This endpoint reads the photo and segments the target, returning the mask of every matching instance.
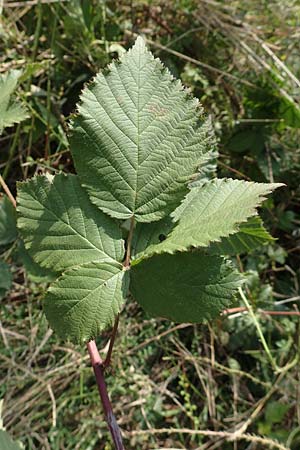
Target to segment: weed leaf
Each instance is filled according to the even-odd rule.
[[[27,112],[24,106],[19,102],[11,98],[17,86],[18,80],[21,75],[21,71],[17,70],[12,70],[8,72],[0,75],[0,134],[3,132],[4,128],[20,122],[27,118],[28,116]]]

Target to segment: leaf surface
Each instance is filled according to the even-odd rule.
[[[36,283],[49,283],[54,280],[58,277],[59,273],[52,272],[50,269],[40,266],[40,264],[36,263],[30,255],[28,251],[25,247],[24,242],[19,238],[17,250],[17,254],[23,265],[26,271],[27,277],[32,281]]]
[[[121,232],[117,223],[97,209],[90,201],[85,191],[80,185],[77,176],[60,174],[50,179],[45,176],[39,176],[22,183],[18,183],[17,211],[19,216],[18,225],[26,247],[37,263],[56,272],[91,261],[108,262],[121,261],[124,254],[123,240],[121,238]]]
[[[241,276],[234,270],[229,262],[218,256],[211,256],[195,252],[191,253],[178,253],[174,255],[163,254],[147,259],[132,267],[132,271],[130,289],[134,297],[150,315],[167,318],[176,322],[189,322],[198,323],[204,320],[215,318],[224,308],[228,308],[235,296],[235,292],[242,282]]]
[[[244,222],[249,218],[257,214],[256,208],[265,200],[265,196],[283,184],[273,184],[257,183],[238,180],[226,179],[215,179],[205,184],[193,187],[187,195],[182,203],[171,215],[173,221],[175,226],[171,231],[164,241],[158,244],[151,244],[145,251],[142,257],[148,257],[154,254],[167,253],[173,253],[177,251],[185,251],[191,248],[207,247],[213,242],[220,242],[222,238],[227,237],[239,231],[239,225]]]
[[[128,288],[128,271],[125,271],[121,264],[115,265],[106,263],[92,262],[71,269],[67,271],[51,285],[44,300],[44,308],[46,316],[51,326],[58,334],[61,338],[68,338],[75,342],[81,343],[93,339],[98,335],[106,328],[114,323],[115,315],[120,312],[121,307],[125,300]]]
[[[214,145],[209,137],[211,133],[210,121],[204,121],[202,109],[197,99],[193,98],[183,86],[179,80],[175,80],[168,70],[146,48],[142,38],[138,38],[134,46],[120,60],[111,64],[106,71],[97,75],[91,84],[83,90],[77,116],[73,120],[70,142],[76,168],[82,183],[86,187],[92,201],[105,212],[114,217],[121,219],[126,219],[134,215],[137,221],[144,222],[156,221],[170,213],[180,202],[187,191],[187,183],[197,171],[198,167],[207,163],[209,159],[209,152]]]

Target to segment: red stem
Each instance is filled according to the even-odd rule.
[[[108,394],[104,376],[104,367],[103,362],[99,354],[96,344],[94,340],[87,343],[87,348],[89,353],[97,384],[105,416],[116,450],[125,450],[122,440],[121,432],[114,415],[112,409],[111,403]]]

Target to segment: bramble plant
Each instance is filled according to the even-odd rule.
[[[104,409],[116,448],[123,449],[121,436],[112,413],[103,378],[103,368],[109,362],[119,315],[129,294],[152,316],[164,317],[177,322],[199,322],[215,318],[231,304],[243,278],[225,256],[247,251],[271,238],[257,215],[256,209],[270,192],[281,185],[215,178],[216,143],[210,121],[205,116],[200,104],[147,49],[143,39],[139,37],[132,48],[120,60],[113,63],[84,88],[78,110],[71,123],[70,146],[78,175],[65,174],[38,176],[25,182],[18,183],[18,226],[27,249],[38,264],[56,274],[56,280],[50,286],[44,298],[44,310],[50,325],[60,337],[80,344],[87,343],[94,368]],[[98,354],[94,339],[104,330],[115,323],[107,361],[103,363]]]

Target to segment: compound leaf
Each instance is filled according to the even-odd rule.
[[[216,144],[211,142],[211,123],[203,119],[203,113],[198,101],[189,94],[179,80],[175,80],[168,70],[147,50],[143,39],[139,37],[131,50],[124,54],[119,62],[113,62],[106,71],[97,75],[93,81],[83,90],[77,116],[73,120],[70,142],[76,168],[82,183],[86,188],[92,201],[105,212],[114,217],[121,219],[127,219],[134,215],[137,222],[149,222],[158,220],[169,214],[180,202],[187,191],[187,183],[200,166],[211,160],[210,149]]]
[[[189,322],[198,323],[204,320],[215,318],[224,308],[228,308],[234,298],[236,289],[242,284],[241,276],[234,270],[229,262],[218,256],[210,256],[196,252],[184,253],[156,255],[133,266],[132,271],[130,289],[134,297],[150,315],[167,318],[176,322]]]
[[[37,263],[56,272],[91,261],[108,262],[121,261],[124,254],[124,248],[120,230],[117,223],[97,209],[90,201],[84,189],[80,186],[77,176],[60,174],[50,179],[46,176],[38,176],[26,182],[18,183],[17,211],[19,216],[18,225],[26,247]]]
[[[125,271],[121,264],[112,264],[95,262],[91,262],[68,270],[52,284],[48,291],[44,300],[44,308],[46,316],[51,326],[58,334],[61,338],[68,338],[75,342],[85,342],[94,338],[107,327],[113,324],[116,314],[120,312],[121,307],[126,298],[128,287],[128,271]]]
[[[240,224],[247,221],[248,218],[257,214],[256,208],[265,200],[265,196],[282,184],[270,184],[250,182],[240,180],[226,179],[215,179],[203,185],[201,184],[192,188],[182,203],[171,215],[173,221],[175,226],[165,240],[159,244],[151,244],[145,251],[142,257],[148,257],[154,254],[165,253],[173,253],[177,251],[185,251],[191,248],[207,247],[213,242],[220,242],[222,238],[238,232]]]
[[[0,74],[0,134],[2,133],[4,128],[20,122],[29,116],[24,106],[15,100],[12,100],[12,95],[17,87],[18,80],[21,75],[21,71],[17,70],[12,70],[4,74]]]

